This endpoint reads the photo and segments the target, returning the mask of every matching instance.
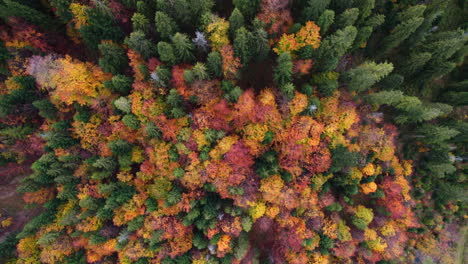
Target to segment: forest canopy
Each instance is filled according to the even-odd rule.
[[[17,191],[27,205],[23,210],[35,210],[34,216],[22,223],[5,209],[0,210],[0,262],[24,264],[29,263],[245,264],[368,263],[386,264],[407,263],[456,263],[467,217],[467,107],[468,1],[462,0],[136,0],[0,0],[0,184],[17,178]]]

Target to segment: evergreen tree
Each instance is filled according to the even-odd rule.
[[[172,37],[173,48],[174,46],[174,52],[177,58],[178,63],[179,62],[190,62],[196,59],[193,54],[194,47],[193,44],[190,40],[185,34],[177,33]]]
[[[417,133],[416,136],[418,138],[422,141],[427,144],[439,144],[444,142],[454,137],[460,133],[460,132],[456,130],[446,126],[441,126],[430,124],[425,124],[417,128],[415,132]]]
[[[283,52],[278,56],[277,61],[277,66],[274,70],[274,76],[273,76],[276,83],[279,87],[283,87],[286,84],[291,82],[293,78],[293,69],[292,58],[290,54],[286,52]]]
[[[238,10],[240,9],[235,8],[231,14],[230,18],[229,16],[229,21],[230,29],[229,27],[231,37],[234,38],[236,34],[237,30],[244,26],[244,17],[240,11]]]
[[[72,18],[72,14],[69,8],[69,7],[72,2],[71,0],[50,0],[50,4],[54,7],[56,11],[55,12],[60,18],[64,23],[68,23]]]
[[[222,64],[222,58],[219,52],[215,51],[212,51],[212,52],[208,54],[207,61],[207,69],[210,74],[214,77],[221,77],[223,73]]]
[[[401,65],[398,69],[400,72],[407,76],[411,75],[415,73],[426,65],[426,63],[430,60],[432,56],[431,53],[427,52],[421,52],[417,53],[414,53],[409,56],[406,60],[402,60],[402,64]]]
[[[128,64],[128,59],[124,49],[118,45],[110,42],[102,43],[98,46],[102,56],[99,60],[99,66],[105,71],[114,74],[118,74],[124,71]]]
[[[36,107],[39,111],[39,115],[43,117],[44,118],[51,120],[55,119],[57,116],[57,110],[53,104],[47,99],[41,99],[43,100],[39,100],[35,101],[32,103],[34,107]]]
[[[117,43],[121,43],[123,39],[123,33],[121,29],[117,26],[114,18],[110,9],[103,5],[98,6],[100,7],[90,8],[91,7],[85,8],[85,12],[87,19],[87,23],[79,28],[79,32],[81,36],[85,42],[91,50],[96,50],[102,39],[103,40],[111,40]]]
[[[145,33],[146,35],[149,31],[149,19],[144,15],[140,13],[134,13],[134,14],[131,19],[133,31],[141,31]]]
[[[150,40],[148,40],[144,33],[141,31],[135,31],[130,34],[125,40],[125,44],[129,46],[131,49],[136,51],[144,58],[150,58],[150,57],[155,55],[155,52],[154,47]]]
[[[382,91],[375,93],[370,94],[365,97],[365,99],[369,104],[382,105],[384,104],[393,105],[401,101],[404,96],[402,91],[394,91],[391,90],[387,91]]]
[[[160,41],[157,46],[159,57],[161,61],[166,63],[170,65],[172,65],[176,63],[177,59],[174,52],[172,45],[166,42]]]
[[[256,13],[257,13],[260,6],[261,0],[233,0],[233,3],[235,7],[236,8],[243,14],[247,21],[249,21],[253,19]]]
[[[179,29],[175,21],[170,17],[166,14],[160,11],[157,11],[155,15],[155,20],[156,30],[159,35],[160,38],[164,40],[169,40],[171,36],[173,36],[177,31],[178,33]]]
[[[329,4],[330,4],[331,0],[323,0],[319,1],[313,0],[309,0],[307,3],[306,7],[303,9],[301,19],[302,22],[311,21],[317,21],[322,13],[325,11]]]
[[[368,89],[373,85],[391,72],[392,72],[394,67],[391,63],[385,63],[377,64],[374,62],[365,62],[359,66],[348,71],[343,75],[344,80],[348,81],[349,89],[351,91],[355,91],[360,92],[364,91]]]
[[[316,60],[317,69],[322,72],[330,71],[336,68],[340,59],[352,45],[357,34],[357,29],[351,25],[347,27],[339,30],[332,35],[328,36],[322,41],[321,45],[317,51]]]
[[[242,65],[246,67],[252,58],[252,51],[253,51],[252,47],[250,43],[254,38],[253,34],[247,30],[246,31],[245,27],[241,27],[241,28],[237,30],[234,41],[234,49],[236,56],[240,57]]]
[[[317,21],[317,24],[320,28],[320,35],[324,37],[330,27],[333,23],[335,19],[335,12],[332,10],[327,9],[322,13]]]
[[[39,26],[44,29],[57,29],[58,25],[54,21],[54,19],[43,13],[37,10],[19,2],[23,1],[3,0],[0,4],[0,18],[6,19],[7,18],[16,16],[17,17],[22,17],[27,21]]]
[[[351,8],[346,10],[338,16],[334,25],[334,27],[338,29],[341,28],[345,28],[345,27],[354,25],[354,24],[357,20],[359,16],[359,9],[355,8]]]
[[[116,92],[122,95],[126,95],[130,92],[133,81],[133,79],[129,77],[122,75],[116,75],[112,77],[111,81],[105,82],[105,86],[109,88],[114,92]]]
[[[359,14],[359,19],[358,23],[363,23],[365,19],[371,15],[373,10],[375,6],[375,0],[354,0],[353,6],[357,7],[359,10],[360,16]]]
[[[415,32],[417,28],[421,25],[424,19],[420,17],[415,17],[408,20],[404,21],[399,24],[393,29],[392,29],[390,34],[385,37],[382,41],[381,45],[379,47],[379,51],[380,57],[387,55],[392,49],[398,46],[414,32]]]

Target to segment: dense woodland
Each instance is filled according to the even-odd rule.
[[[18,189],[29,208],[36,208],[39,213],[21,228],[0,241],[0,262],[17,263],[255,264],[358,263],[457,263],[456,248],[467,217],[466,143],[468,134],[467,107],[468,1],[464,0],[15,0],[0,0],[0,176],[22,178]],[[0,234],[17,220],[1,211]]]

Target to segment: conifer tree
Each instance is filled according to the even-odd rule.
[[[357,34],[357,29],[351,25],[347,27],[339,30],[332,35],[325,38],[322,42],[317,52],[316,58],[318,70],[322,72],[330,71],[336,68],[340,59],[352,45]]]
[[[118,45],[114,43],[101,43],[98,47],[100,51],[102,56],[99,60],[99,66],[105,71],[113,74],[117,74],[122,73],[128,64],[128,59],[123,48]]]
[[[244,26],[244,18],[243,14],[238,10],[240,9],[235,8],[232,12],[230,18],[229,16],[229,21],[230,29],[229,27],[231,37],[234,38],[236,34],[237,30]]]
[[[194,60],[195,58],[193,54],[194,47],[192,42],[190,40],[187,35],[179,33],[177,33],[172,37],[172,41],[174,49],[174,54],[176,55],[178,63],[179,62],[190,62]]]
[[[143,31],[137,31],[130,33],[130,35],[125,39],[124,43],[137,52],[144,58],[150,58],[150,57],[155,55],[155,49],[153,44],[146,36]]]
[[[252,55],[253,48],[250,44],[250,43],[254,38],[253,34],[247,30],[246,31],[245,27],[241,27],[241,28],[237,30],[233,44],[235,55],[241,58],[241,63],[245,68],[251,59],[253,54]]]
[[[172,45],[166,42],[160,41],[157,46],[159,57],[161,61],[170,64],[168,65],[172,65],[176,63],[177,59],[174,52]]]
[[[286,52],[283,52],[278,56],[277,61],[277,66],[274,70],[274,76],[273,76],[276,83],[279,87],[282,87],[293,80],[293,68],[292,59],[290,54]]]
[[[353,6],[354,6],[359,9],[359,18],[358,23],[363,23],[365,19],[371,15],[373,10],[375,6],[375,0],[353,0]]]
[[[252,20],[255,15],[257,12],[260,6],[261,0],[233,0],[233,3],[235,7],[236,8],[241,12],[246,19],[248,21]]]
[[[341,28],[345,28],[345,27],[354,25],[354,24],[357,20],[359,16],[359,9],[357,8],[352,8],[346,10],[338,16],[335,22],[334,27],[338,29]]]
[[[210,74],[214,77],[221,77],[223,73],[222,64],[222,58],[219,52],[215,51],[212,51],[212,52],[208,54],[207,61],[207,69]]]
[[[377,64],[374,62],[365,62],[359,66],[348,71],[343,75],[343,79],[349,82],[349,90],[352,91],[362,92],[368,89],[373,85],[391,72],[392,72],[394,67],[391,63],[385,63]]]
[[[320,28],[320,35],[323,36],[325,35],[330,27],[334,22],[335,18],[335,12],[332,10],[327,9],[322,13],[317,21],[317,24]]]
[[[325,11],[329,4],[330,4],[331,0],[325,0],[319,1],[313,0],[309,0],[306,5],[302,12],[302,16],[301,19],[303,22],[310,21],[317,21],[322,13]]]
[[[134,14],[131,19],[133,31],[141,31],[145,33],[148,33],[149,31],[149,19],[144,15],[140,13],[134,13]]]
[[[160,11],[157,11],[155,15],[155,19],[156,31],[159,35],[160,38],[164,40],[169,40],[171,36],[172,36],[177,32],[179,31],[178,27],[175,21],[170,17],[166,14]]]

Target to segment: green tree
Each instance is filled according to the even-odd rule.
[[[407,76],[414,74],[424,67],[431,58],[432,56],[430,52],[420,52],[418,53],[414,53],[404,60],[401,61],[401,64],[399,68],[398,66],[398,70],[402,73]]]
[[[371,15],[373,10],[375,6],[375,0],[355,0],[353,1],[355,8],[356,6],[359,10],[360,14],[358,23],[363,23],[365,19]]]
[[[319,1],[313,0],[309,0],[306,5],[302,12],[301,20],[302,22],[311,21],[317,21],[322,13],[325,11],[329,4],[330,4],[331,0],[323,0]]]
[[[235,35],[234,44],[233,42],[234,50],[236,56],[240,57],[242,65],[246,67],[252,58],[252,52],[253,50],[250,43],[253,38],[254,38],[253,34],[243,27],[239,28],[241,29],[238,29]]]
[[[166,14],[160,11],[157,11],[155,15],[155,19],[156,31],[159,35],[160,39],[167,40],[177,32],[179,31],[179,29],[175,21],[170,17]]]
[[[235,7],[229,18],[229,22],[230,28],[229,27],[231,37],[234,38],[236,34],[237,30],[244,26],[244,17],[242,13],[236,8]]]
[[[174,54],[176,55],[178,63],[179,62],[190,62],[194,60],[195,60],[195,58],[193,54],[194,46],[193,44],[185,34],[177,33],[172,37],[172,41],[174,49]]]
[[[19,3],[24,1],[3,0],[0,4],[0,17],[5,19],[11,17],[21,17],[35,25],[37,25],[44,29],[57,29],[58,25],[59,24],[55,23],[53,18],[27,5]]]
[[[122,30],[117,26],[111,10],[107,7],[103,5],[99,5],[99,7],[95,7],[93,8],[89,7],[85,8],[85,12],[87,19],[88,23],[80,27],[79,30],[80,35],[91,50],[96,50],[102,39],[103,40],[111,40],[117,43],[121,43],[124,36]]]
[[[39,115],[43,117],[44,118],[51,120],[55,119],[57,116],[57,110],[55,106],[47,99],[41,99],[43,100],[39,100],[35,101],[32,103],[34,107],[36,107],[39,111]]]
[[[133,81],[132,77],[128,77],[123,75],[116,75],[112,77],[111,81],[107,81],[103,84],[107,87],[112,90],[110,91],[116,92],[123,95],[127,95],[130,92]]]
[[[216,77],[221,77],[223,73],[222,66],[222,58],[219,52],[215,51],[213,51],[209,53],[207,57],[207,69],[211,76]]]
[[[65,23],[68,23],[72,18],[72,14],[69,8],[69,7],[72,2],[71,0],[51,0],[50,3],[55,9],[56,10],[55,12],[60,19]]]
[[[159,55],[161,61],[170,65],[172,65],[176,63],[177,59],[174,52],[172,45],[166,42],[161,41],[161,42],[158,43],[157,47]]]
[[[390,51],[398,46],[414,32],[420,26],[424,19],[421,17],[415,17],[408,20],[404,21],[399,24],[393,29],[392,29],[390,34],[385,37],[382,41],[381,45],[379,47],[379,51],[380,57],[387,55]]]
[[[286,52],[283,52],[278,56],[277,61],[277,66],[274,70],[274,75],[273,77],[278,87],[281,87],[288,83],[292,81],[293,77],[293,69],[292,58],[290,54]]]
[[[145,34],[149,32],[149,24],[150,22],[148,18],[144,15],[140,13],[134,13],[131,19],[133,31],[141,31],[145,33]]]
[[[456,130],[446,126],[440,126],[432,124],[423,124],[422,126],[416,129],[416,137],[420,139],[422,141],[427,144],[439,144],[452,138],[459,134],[460,134],[460,132]]]
[[[321,45],[317,51],[316,60],[317,69],[322,72],[325,72],[333,70],[336,68],[340,59],[352,45],[357,34],[357,29],[353,26],[349,26],[339,30],[332,35],[328,36],[322,41]]]
[[[155,51],[153,43],[146,37],[144,32],[140,31],[135,31],[130,34],[125,40],[125,44],[129,46],[129,48],[138,52],[143,58],[147,59],[155,55]]]
[[[374,62],[365,62],[357,67],[350,70],[343,74],[343,79],[347,81],[349,86],[349,91],[354,91],[361,92],[366,90],[393,71],[393,64],[389,63],[383,63],[377,64]]]
[[[338,29],[341,28],[345,28],[345,27],[354,25],[354,24],[357,20],[359,16],[359,9],[355,8],[351,8],[346,10],[337,17],[335,22],[334,27]]]
[[[99,66],[105,71],[114,74],[118,74],[124,71],[128,64],[128,59],[124,49],[118,45],[114,43],[109,43],[105,42],[107,43],[102,43],[98,45],[100,51],[102,56],[99,60]]]
[[[260,6],[261,0],[233,0],[233,3],[235,7],[236,8],[244,15],[247,21],[249,21],[253,19],[256,13],[257,13]]]
[[[320,28],[320,35],[323,36],[327,33],[330,27],[334,22],[335,18],[335,12],[332,10],[327,9],[322,13],[317,21],[317,24]]]

